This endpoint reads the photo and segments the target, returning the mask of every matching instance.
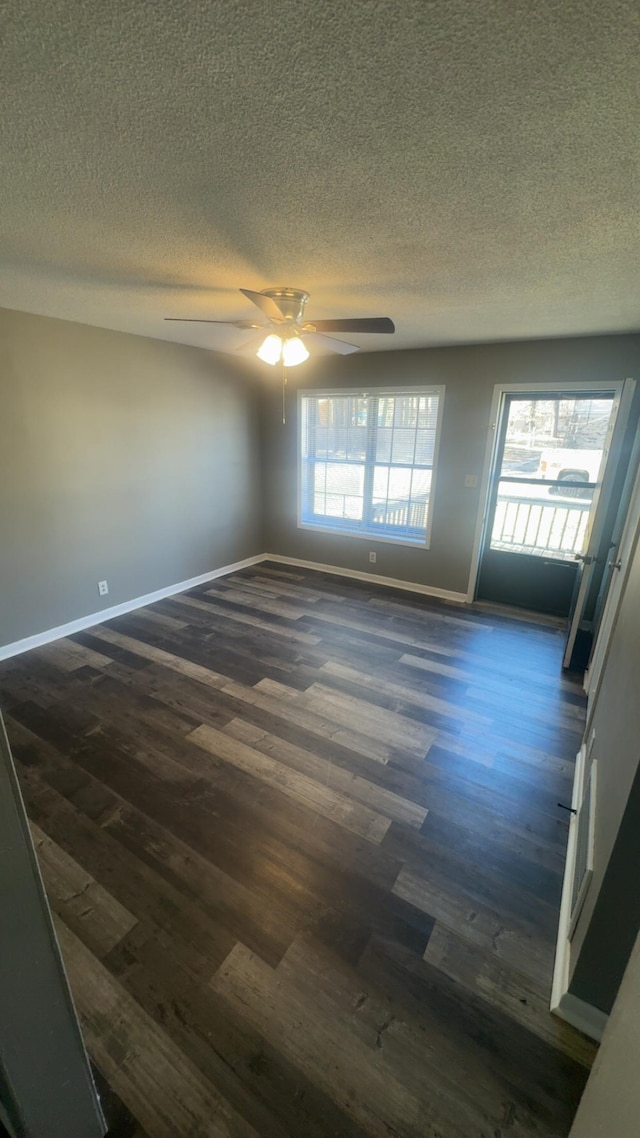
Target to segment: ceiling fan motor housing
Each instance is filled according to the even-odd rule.
[[[305,305],[309,299],[309,293],[299,289],[280,287],[261,290],[263,294],[273,299],[282,313],[286,323],[293,324],[301,324],[303,317]]]

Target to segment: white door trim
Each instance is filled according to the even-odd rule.
[[[595,560],[604,532],[609,509],[612,499],[612,493],[635,388],[635,380],[625,379],[620,395],[615,400],[612,414],[609,424],[603,457],[604,463],[599,475],[599,483],[594,491],[593,500],[588,523],[588,535],[583,566],[580,576],[578,594],[573,609],[569,615],[567,638],[563,660],[563,667],[570,667],[577,636],[581,626],[594,572]]]
[[[576,812],[570,815],[568,839],[562,893],[550,1005],[551,1013],[580,1030],[599,1043],[608,1019],[606,1014],[569,992],[570,944],[572,932],[571,925],[572,894],[577,848],[577,814],[583,797],[587,758],[587,747],[584,741],[576,757],[571,804],[572,810]]]
[[[596,704],[603,672],[608,655],[610,644],[617,622],[621,600],[624,594],[635,549],[640,538],[640,466],[636,476],[630,500],[626,519],[619,546],[615,554],[620,570],[613,570],[614,575],[609,588],[600,627],[585,681],[585,686],[588,702],[588,713],[587,732],[591,722]]]

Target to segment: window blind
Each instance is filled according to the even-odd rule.
[[[427,540],[441,398],[441,390],[431,388],[369,393],[300,393],[300,522],[302,526],[408,543],[424,544]]]

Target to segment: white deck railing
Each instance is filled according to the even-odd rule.
[[[589,499],[558,503],[541,501],[540,497],[527,497],[499,494],[497,501],[491,540],[491,548],[571,560],[584,549],[590,507],[591,503]]]

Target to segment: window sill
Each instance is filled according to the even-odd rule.
[[[364,540],[378,544],[381,543],[426,550],[430,548],[430,541],[425,538],[412,538],[404,535],[397,537],[369,532],[359,532],[310,524],[299,520],[296,528],[319,534],[325,534],[333,536],[340,536],[347,539]]]

